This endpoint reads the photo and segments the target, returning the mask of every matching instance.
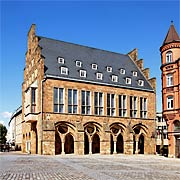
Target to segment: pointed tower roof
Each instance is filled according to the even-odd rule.
[[[163,43],[163,45],[168,43],[176,41],[180,41],[180,38],[174,26],[173,21],[171,21],[171,25],[169,29],[165,39]]]

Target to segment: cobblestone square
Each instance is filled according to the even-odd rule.
[[[96,155],[86,155],[82,156],[68,155],[47,156],[22,154],[14,152],[10,152],[8,153],[1,153],[0,167],[0,176],[2,180],[23,180],[27,179],[32,180],[71,180],[116,180],[120,179],[127,180],[141,180],[139,179],[148,180],[168,180],[180,180],[180,159],[161,157],[163,156],[149,155]]]

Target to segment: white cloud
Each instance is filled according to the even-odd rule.
[[[0,113],[0,115],[4,118],[10,118],[12,114],[11,112],[6,112],[8,111]]]
[[[5,124],[4,121],[0,120],[0,124],[4,124],[3,125]]]

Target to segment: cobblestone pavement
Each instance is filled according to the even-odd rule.
[[[67,155],[48,156],[34,155],[20,154],[13,152],[7,153],[0,153],[0,179],[5,180],[71,180],[117,180],[119,179],[126,180],[180,180],[180,159],[168,158],[163,157],[154,155],[87,155],[83,156]]]

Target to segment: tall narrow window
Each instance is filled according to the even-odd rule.
[[[97,92],[95,92],[94,95],[94,114],[99,115],[103,115],[103,93]]]
[[[135,118],[137,117],[137,97],[133,96],[130,96],[130,117]]]
[[[68,90],[68,113],[77,114],[77,105],[78,107],[77,100],[77,90],[69,89]]]
[[[168,96],[167,99],[167,109],[172,109],[173,107],[173,96]]]
[[[172,62],[172,52],[170,51],[169,50],[166,54],[166,63],[168,63]]]
[[[34,88],[31,88],[31,112],[34,113],[36,112],[36,88],[32,87]]]
[[[140,118],[147,118],[147,98],[140,97]]]
[[[167,86],[172,86],[173,84],[173,75],[171,74],[167,74],[166,77]]]
[[[126,100],[126,95],[119,95],[119,116],[122,117],[126,117],[127,112],[126,103],[127,105]]]
[[[113,94],[107,94],[107,115],[110,116],[115,116],[115,95]]]
[[[91,103],[90,98],[91,100],[90,91],[81,91],[81,113],[84,114],[91,114]]]
[[[64,111],[64,89],[62,88],[54,88],[54,112],[59,113],[63,113]]]

